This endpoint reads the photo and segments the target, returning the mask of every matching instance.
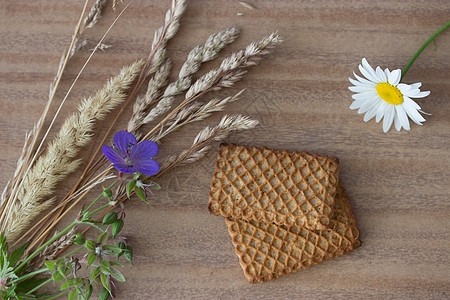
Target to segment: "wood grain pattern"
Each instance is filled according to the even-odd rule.
[[[246,112],[260,120],[262,125],[251,132],[233,134],[228,141],[233,143],[312,152],[338,156],[341,162],[341,177],[351,199],[361,232],[362,247],[349,254],[268,283],[253,285],[248,284],[241,270],[223,219],[209,214],[207,210],[208,195],[217,149],[196,166],[187,166],[175,170],[159,179],[163,189],[152,198],[153,211],[137,200],[129,202],[125,232],[135,248],[135,265],[124,270],[128,283],[120,285],[119,299],[170,299],[181,298],[212,299],[365,298],[443,299],[450,297],[450,151],[450,30],[435,39],[437,48],[427,47],[404,79],[405,83],[423,82],[423,89],[433,93],[419,102],[423,110],[430,113],[424,126],[411,125],[413,130],[383,134],[381,125],[374,122],[364,123],[361,116],[347,108],[352,102],[348,79],[364,56],[373,64],[392,69],[403,67],[422,43],[450,17],[450,6],[448,0],[424,1],[416,0],[394,1],[269,1],[248,1],[257,9],[248,10],[236,1],[192,0],[183,19],[181,31],[169,45],[169,54],[178,69],[193,46],[203,42],[210,34],[231,26],[240,26],[242,35],[224,53],[238,50],[251,41],[277,29],[286,42],[258,66],[251,69],[246,78],[230,90],[218,93],[225,96],[247,86],[243,100],[229,106],[228,113]],[[13,172],[26,133],[39,117],[47,98],[49,84],[54,75],[62,52],[69,42],[84,1],[27,0],[0,0],[0,160],[0,187],[4,186]],[[91,94],[124,65],[147,53],[154,31],[161,23],[169,1],[136,0],[105,41],[113,47],[95,56],[78,83],[61,115],[66,116],[74,109],[82,97]],[[165,139],[161,147],[161,156],[177,152],[186,147],[201,128],[220,119],[218,114],[207,121],[184,128]],[[90,52],[85,50],[73,57],[56,98],[60,100]],[[92,47],[113,20],[115,14],[109,9],[94,30],[86,33]],[[62,193],[70,187],[67,183],[61,187]],[[208,64],[203,70],[215,66],[217,62]]]

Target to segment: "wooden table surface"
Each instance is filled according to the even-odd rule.
[[[252,67],[246,77],[234,87],[217,95],[230,95],[246,87],[242,100],[229,106],[226,113],[244,113],[259,119],[262,125],[251,131],[232,134],[226,141],[234,143],[313,152],[340,157],[342,181],[350,195],[361,233],[362,246],[352,253],[264,284],[249,284],[244,277],[223,219],[209,214],[207,208],[209,188],[218,146],[201,162],[174,170],[160,179],[161,188],[151,200],[154,210],[135,199],[127,203],[127,221],[124,232],[134,246],[135,264],[123,270],[128,282],[121,285],[118,299],[259,299],[318,298],[390,299],[394,298],[441,299],[450,298],[450,58],[450,29],[436,39],[436,49],[429,45],[404,78],[405,83],[423,82],[423,90],[431,90],[431,96],[418,101],[424,111],[430,113],[424,126],[412,125],[411,131],[383,133],[381,124],[362,121],[362,116],[348,108],[352,101],[348,78],[365,56],[374,67],[402,68],[426,39],[450,19],[450,1],[293,1],[248,1],[257,9],[249,10],[235,1],[204,1],[191,0],[181,23],[181,31],[168,45],[169,53],[177,71],[190,50],[213,33],[231,26],[238,26],[242,32],[238,40],[224,51],[222,57],[275,30],[284,38],[285,42],[257,67]],[[69,42],[84,1],[52,0],[0,0],[0,13],[0,187],[4,186],[13,173],[25,134],[38,118],[46,102],[49,84],[55,73],[61,54]],[[96,54],[77,84],[57,122],[57,128],[83,97],[92,94],[123,66],[146,55],[155,29],[161,25],[170,1],[135,0],[104,42],[112,48]],[[109,6],[104,17],[86,36],[91,43],[71,61],[57,96],[60,101],[95,44],[115,17]],[[163,141],[160,156],[176,153],[188,146],[198,131],[208,124],[217,123],[222,113],[207,120],[182,129]],[[61,194],[69,190],[69,183],[60,186]],[[203,73],[218,62],[206,64]]]

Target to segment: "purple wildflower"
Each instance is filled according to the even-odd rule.
[[[134,135],[125,131],[119,131],[114,136],[114,148],[109,146],[103,146],[102,150],[105,156],[113,163],[115,168],[121,172],[126,173],[133,173],[138,172],[147,175],[153,175],[157,173],[160,168],[158,163],[151,158],[158,154],[159,148],[155,142],[146,140],[142,141],[138,144]]]

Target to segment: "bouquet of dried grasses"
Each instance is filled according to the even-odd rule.
[[[223,141],[232,131],[252,129],[259,122],[245,115],[225,115],[217,125],[207,127],[200,131],[189,148],[178,154],[165,157],[159,163],[152,159],[158,152],[158,144],[171,133],[188,124],[205,119],[215,112],[223,111],[227,104],[239,100],[243,91],[222,99],[201,100],[209,92],[231,87],[245,75],[249,67],[254,65],[274,47],[281,43],[281,39],[275,32],[224,59],[218,67],[195,79],[195,75],[203,63],[217,58],[221,50],[234,41],[239,35],[238,28],[230,28],[210,36],[205,43],[191,50],[175,81],[168,83],[172,65],[167,49],[168,42],[177,33],[186,4],[184,0],[174,0],[166,13],[163,26],[156,30],[148,57],[124,68],[94,95],[81,101],[77,111],[66,119],[55,138],[47,144],[46,151],[41,151],[51,127],[73,86],[83,70],[84,66],[61,103],[42,139],[39,137],[63,73],[69,61],[86,42],[80,40],[87,29],[93,28],[102,14],[106,0],[97,0],[86,15],[88,1],[86,1],[69,47],[63,55],[55,78],[50,86],[49,100],[42,115],[31,132],[26,135],[25,144],[14,175],[3,191],[0,210],[1,235],[0,240],[0,290],[4,299],[30,299],[40,298],[51,299],[67,294],[70,299],[89,299],[96,283],[101,286],[100,299],[114,297],[117,283],[126,280],[117,267],[122,265],[120,256],[132,262],[132,247],[120,233],[124,225],[124,201],[134,195],[148,203],[148,193],[160,187],[154,180],[176,167],[198,161],[210,150],[212,143]],[[81,166],[81,160],[78,156],[81,149],[91,142],[93,135],[99,132],[95,122],[107,117],[113,120],[102,139],[83,169],[78,181],[62,199],[55,197],[55,186]],[[113,147],[105,145],[115,124],[129,103],[134,105],[126,130],[115,134]],[[74,208],[79,210],[76,219],[62,230],[50,236],[56,225]],[[92,190],[107,182],[108,186],[86,207],[79,207],[80,200],[89,198]],[[50,295],[40,293],[51,282],[59,282],[59,291]],[[86,64],[97,49],[104,47],[103,39],[128,6],[125,6],[93,51]],[[99,234],[96,239],[86,239],[85,232],[93,227]],[[91,276],[84,278],[77,274],[83,264]],[[74,245],[78,246],[68,253],[64,250]],[[114,1],[112,6],[115,11],[120,3]],[[151,130],[145,127],[152,123]],[[182,98],[177,104],[177,96]]]

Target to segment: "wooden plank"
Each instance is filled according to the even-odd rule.
[[[246,77],[232,89],[215,94],[220,96],[229,95],[247,87],[242,100],[229,106],[227,113],[246,113],[260,120],[262,124],[252,132],[235,133],[226,141],[251,145],[313,152],[339,156],[341,163],[341,176],[350,196],[361,231],[362,246],[352,253],[268,283],[252,285],[247,283],[239,264],[222,218],[208,215],[207,203],[217,147],[201,163],[177,169],[159,179],[162,188],[151,200],[154,210],[135,199],[128,202],[125,232],[134,246],[135,266],[123,270],[128,282],[120,285],[119,299],[164,299],[187,298],[203,299],[298,298],[400,298],[441,299],[450,297],[450,201],[450,151],[450,61],[448,57],[450,46],[450,30],[436,39],[436,50],[431,46],[425,50],[404,78],[404,83],[423,82],[423,89],[432,91],[430,96],[418,102],[424,111],[432,113],[423,126],[412,125],[412,131],[382,133],[382,125],[373,122],[363,123],[362,116],[347,108],[352,102],[348,79],[364,56],[372,64],[391,69],[402,68],[425,40],[449,19],[450,9],[448,1],[268,1],[248,1],[255,9],[247,9],[236,1],[189,1],[179,34],[169,43],[168,54],[178,70],[191,48],[205,40],[210,34],[231,26],[238,26],[243,30],[238,40],[223,52],[222,57],[277,29],[286,41],[257,67],[252,67]],[[84,1],[48,1],[2,0],[0,6],[0,161],[3,170],[0,174],[0,187],[4,186],[14,170],[26,130],[30,130],[45,105],[49,84],[55,73],[61,54],[68,43]],[[123,66],[147,54],[155,29],[161,25],[169,2],[136,0],[104,42],[113,46],[106,51],[97,53],[72,93],[56,125],[72,112],[82,97],[92,94]],[[61,99],[98,39],[114,19],[115,13],[108,7],[104,17],[86,36],[91,46],[73,57],[56,98]],[[217,122],[221,116],[217,115],[206,121],[182,129],[163,141],[160,156],[176,153],[188,146],[198,131],[206,125]],[[69,189],[71,181],[60,187],[61,195]],[[200,69],[204,72],[218,63],[213,62]],[[127,123],[124,118],[119,124],[122,128]]]

